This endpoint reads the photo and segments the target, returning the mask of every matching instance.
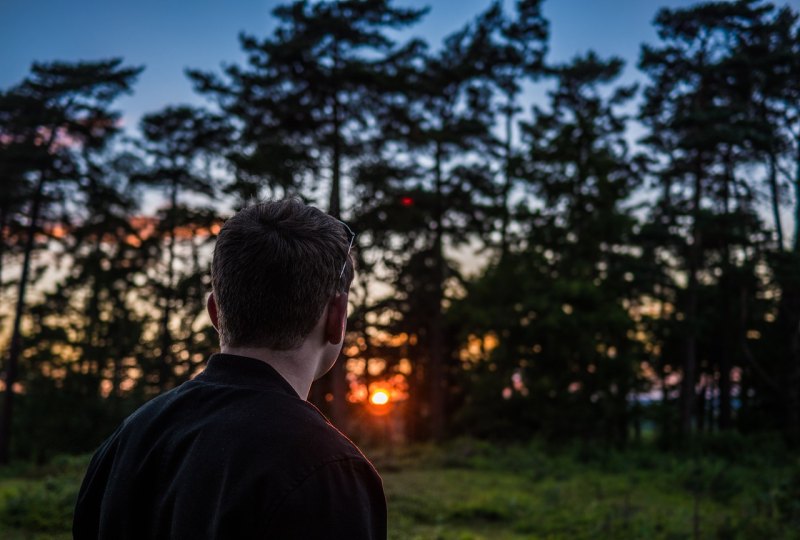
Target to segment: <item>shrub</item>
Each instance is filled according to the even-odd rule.
[[[73,511],[77,496],[78,486],[72,478],[60,478],[48,477],[44,481],[30,484],[26,487],[8,495],[3,506],[0,506],[0,522],[9,527],[38,532],[64,532],[70,530]]]
[[[776,504],[780,521],[793,530],[800,530],[800,469],[796,469],[790,473],[782,483],[777,493],[776,500]]]

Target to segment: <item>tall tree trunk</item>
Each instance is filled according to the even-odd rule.
[[[442,440],[444,433],[444,393],[446,389],[443,366],[443,332],[442,309],[444,261],[443,246],[443,226],[442,175],[443,159],[441,143],[437,140],[435,154],[435,198],[434,217],[436,225],[434,244],[434,271],[435,291],[433,319],[431,323],[429,375],[429,385],[430,393],[429,398],[431,429],[431,435],[434,440]]]
[[[702,433],[706,427],[705,423],[706,413],[706,401],[708,383],[701,385],[700,390],[696,392],[695,406],[696,408],[696,428],[698,433]]]
[[[719,409],[718,424],[720,430],[730,429],[731,425],[732,412],[730,375],[732,367],[731,355],[732,351],[729,340],[725,339],[720,347],[718,392],[719,396]],[[730,147],[726,157],[726,170],[723,193],[725,214],[727,219],[730,215],[730,187],[733,183],[734,179],[732,151]],[[730,246],[726,238],[723,259],[723,283],[730,281],[733,265],[731,261]],[[723,303],[723,320],[733,328],[735,324],[735,320],[731,306],[729,295],[725,293]],[[713,416],[709,416],[709,432],[713,426],[712,420]]]
[[[800,253],[800,134],[796,139],[796,164],[795,162],[796,167],[794,183],[795,196],[794,221],[794,253]]]
[[[339,106],[338,99],[335,97],[333,107],[334,136],[332,152],[331,179],[331,184],[328,213],[336,219],[340,219],[341,215],[341,199],[340,195],[341,187],[341,150],[340,131],[341,129],[339,117]]]
[[[698,282],[697,275],[699,268],[701,251],[700,250],[701,234],[698,223],[702,196],[702,186],[703,168],[698,158],[697,169],[695,173],[695,181],[692,212],[693,216],[692,233],[692,243],[689,247],[687,272],[688,276],[687,295],[685,353],[683,375],[681,383],[681,431],[684,436],[691,434],[693,417],[695,410],[695,383],[697,375],[696,370],[697,363],[696,354],[696,335],[698,292]]]
[[[788,280],[792,285],[790,291],[784,288],[781,300],[785,307],[785,316],[789,318],[788,328],[790,333],[789,340],[788,376],[785,381],[788,416],[787,421],[790,440],[795,444],[800,444],[800,314],[800,292],[797,288],[795,280]],[[793,251],[790,264],[800,264],[800,133],[796,138],[796,168],[794,181],[795,199],[795,223]]]
[[[112,354],[113,371],[112,380],[112,388],[110,405],[113,418],[117,419],[121,418],[123,410],[123,392],[121,388],[121,383],[126,372],[123,362],[123,354]],[[129,310],[125,300],[124,295],[115,291],[111,297],[115,312],[122,314],[124,313],[127,320]],[[120,256],[121,252],[117,251],[116,256]]]
[[[720,430],[730,429],[732,425],[731,381],[730,374],[732,367],[731,359],[732,349],[728,340],[725,340],[722,349],[719,366],[719,382],[718,386],[719,396],[719,410],[718,425]],[[731,320],[732,313],[730,307],[730,302],[726,300],[726,320]]]
[[[98,329],[100,321],[100,290],[99,277],[102,272],[101,266],[99,263],[101,256],[101,239],[102,233],[96,234],[96,236],[90,257],[94,260],[97,265],[92,272],[91,283],[91,295],[88,300],[87,311],[88,318],[86,332],[86,347],[82,356],[82,360],[87,367],[87,372],[92,375],[97,375],[99,383],[101,369],[99,356],[100,352]]]
[[[784,237],[782,224],[780,214],[780,198],[777,174],[778,176],[777,158],[774,152],[770,152],[769,157],[769,176],[771,203],[777,239],[778,249],[781,252],[784,248]]]
[[[171,384],[174,371],[172,352],[173,341],[169,326],[172,311],[175,264],[176,230],[177,225],[176,219],[178,192],[178,184],[176,179],[171,188],[168,228],[169,242],[168,246],[167,275],[167,281],[163,298],[164,303],[161,324],[161,354],[159,382],[161,392],[168,389]]]
[[[509,94],[505,119],[505,129],[506,133],[504,153],[504,181],[502,189],[502,199],[501,245],[500,260],[501,262],[506,258],[509,248],[508,233],[508,229],[510,222],[510,215],[509,200],[512,187],[512,173],[511,169],[512,147],[513,123],[513,97]]]
[[[33,250],[34,250],[35,238],[42,201],[44,194],[45,172],[41,171],[31,205],[30,220],[25,244],[23,264],[18,285],[18,291],[9,353],[6,370],[5,386],[2,417],[0,417],[0,463],[4,464],[9,462],[9,455],[14,393],[13,388],[17,378],[19,358],[22,346],[21,329],[21,322],[25,306],[25,300]]]
[[[6,243],[7,243],[5,234],[5,230],[7,218],[7,213],[5,208],[0,207],[0,298],[2,297],[3,289],[2,287],[3,283],[2,277]]]
[[[718,394],[720,390],[718,386],[712,379],[708,384],[709,397],[707,411],[707,421],[706,419],[707,431],[708,433],[712,433],[715,428],[714,420],[715,414],[715,404],[714,395],[715,387]]]
[[[336,219],[340,219],[341,213],[341,196],[342,142],[339,95],[334,95],[333,104],[333,121],[334,135],[332,153],[332,178],[328,213]],[[347,387],[346,358],[341,354],[331,371],[330,388],[332,396],[331,409],[331,415],[334,422],[344,431],[348,431],[348,423],[346,399]],[[335,60],[339,55],[335,54]]]
[[[800,444],[800,318],[795,315],[794,318],[793,332],[790,337],[789,356],[789,364],[788,375],[785,382],[785,392],[788,412],[787,419],[789,440],[795,444]],[[794,314],[798,313],[798,307],[800,304],[800,292],[793,291],[794,298],[791,301],[795,307]]]

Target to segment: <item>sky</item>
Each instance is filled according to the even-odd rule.
[[[204,98],[194,93],[184,74],[186,67],[218,72],[222,63],[240,63],[245,59],[239,48],[238,36],[240,32],[261,36],[267,35],[276,27],[270,11],[281,2],[274,0],[234,0],[212,2],[205,0],[0,0],[0,90],[23,80],[33,61],[71,61],[123,57],[127,64],[146,66],[131,95],[117,101],[117,107],[123,111],[125,124],[131,129],[143,114],[181,103],[204,104]],[[592,49],[602,56],[617,55],[626,61],[626,70],[621,82],[641,80],[635,68],[641,43],[657,41],[652,22],[659,7],[686,7],[694,2],[687,0],[545,0],[543,10],[551,29],[549,61],[560,62]],[[459,28],[489,5],[489,0],[397,0],[396,5],[412,7],[430,6],[430,12],[422,22],[411,29],[406,35],[424,38],[435,48],[445,36]],[[544,93],[543,88],[532,88],[526,102],[538,101]],[[506,0],[507,9],[512,7],[512,1]]]

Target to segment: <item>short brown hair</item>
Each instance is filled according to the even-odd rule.
[[[347,254],[351,238],[343,223],[313,207],[293,198],[285,200],[262,202],[243,209],[226,221],[219,233],[213,255],[211,270],[212,285],[217,305],[221,345],[261,347],[277,350],[289,350],[299,347],[321,316],[327,303],[335,292],[348,290],[354,274],[352,258]],[[346,266],[344,276],[340,277],[342,265]]]

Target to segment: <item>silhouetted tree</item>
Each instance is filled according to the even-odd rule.
[[[258,197],[264,187],[285,194],[306,195],[325,188],[328,193],[328,213],[337,218],[341,217],[343,182],[349,170],[364,154],[366,144],[375,134],[375,111],[385,85],[381,78],[390,71],[399,47],[387,36],[387,30],[399,29],[417,22],[426,10],[397,8],[388,0],[310,2],[303,0],[279,6],[272,12],[279,22],[272,36],[261,40],[251,36],[241,36],[241,46],[248,56],[247,67],[231,66],[225,69],[226,80],[196,71],[188,72],[199,91],[216,97],[224,111],[233,116],[240,127],[238,145],[240,151],[232,156],[237,172],[237,181],[232,187],[242,202]],[[345,383],[344,362],[337,362],[327,383],[317,384],[315,401],[322,406],[325,392],[317,389],[331,385],[333,418],[341,423],[345,421]]]
[[[634,325],[629,312],[635,255],[632,243],[634,219],[625,202],[641,180],[628,154],[625,138],[625,117],[619,110],[632,99],[635,87],[603,88],[617,79],[623,67],[620,59],[603,61],[591,52],[553,70],[558,86],[551,94],[550,110],[534,107],[533,121],[523,124],[523,135],[527,150],[518,173],[543,203],[518,224],[526,233],[525,244],[490,267],[480,279],[467,287],[468,295],[451,315],[459,321],[464,340],[463,359],[469,392],[462,422],[476,430],[496,430],[477,412],[486,405],[528,433],[540,431],[555,437],[585,435],[625,442],[630,424],[629,396],[643,387],[638,374],[639,346],[631,337]]]
[[[752,173],[754,165],[767,161],[766,173],[778,243],[783,242],[777,181],[778,149],[783,145],[775,123],[782,80],[792,67],[785,50],[791,24],[786,12],[774,17],[774,6],[753,0],[728,3],[707,3],[680,10],[661,10],[656,20],[662,42],[660,47],[644,46],[640,66],[651,78],[640,115],[650,131],[645,141],[660,161],[657,169],[662,225],[676,232],[664,247],[666,259],[673,262],[675,274],[686,276],[685,287],[676,279],[674,288],[677,317],[682,321],[674,327],[685,343],[677,368],[681,369],[681,430],[686,435],[695,426],[713,428],[714,404],[704,396],[718,396],[717,425],[724,430],[733,426],[731,370],[741,366],[745,377],[765,373],[764,366],[754,360],[747,339],[764,318],[757,297],[765,283],[757,267],[763,264],[767,238],[757,210],[759,186]]]
[[[546,73],[544,58],[547,49],[548,23],[541,13],[541,0],[517,0],[515,16],[502,22],[499,39],[494,45],[497,52],[497,58],[490,61],[488,67],[492,72],[491,76],[501,95],[500,111],[504,128],[501,160],[503,164],[501,195],[500,254],[501,258],[508,252],[511,241],[509,230],[512,219],[511,198],[515,185],[514,168],[518,158],[514,149],[514,127],[516,116],[520,111],[518,100],[524,82],[538,79]]]
[[[156,352],[159,389],[163,391],[191,375],[194,367],[206,356],[200,354],[194,342],[196,318],[203,313],[206,286],[209,282],[206,265],[201,263],[200,245],[214,238],[213,229],[218,225],[217,210],[192,204],[189,200],[201,197],[214,200],[221,180],[215,177],[213,157],[222,155],[227,149],[231,130],[222,118],[204,111],[186,106],[177,106],[144,116],[140,125],[142,133],[141,147],[148,163],[146,170],[135,176],[135,182],[163,189],[167,199],[166,207],[161,211],[150,235],[145,239],[142,247],[154,261],[149,274],[149,286],[160,311],[159,346]],[[173,334],[173,326],[178,326],[184,338],[176,344]]]
[[[138,162],[128,154],[106,151],[99,154],[92,152],[83,156],[86,172],[72,196],[70,218],[62,233],[51,241],[48,254],[51,264],[57,264],[60,276],[53,289],[30,307],[31,332],[24,345],[25,364],[20,379],[26,389],[13,423],[26,434],[14,440],[15,454],[43,460],[57,451],[83,452],[89,444],[95,444],[144,398],[139,389],[146,317],[138,290],[146,275],[147,262],[138,248],[142,239],[134,217],[137,213],[138,199],[130,181]],[[71,411],[66,416],[53,411]]]
[[[392,298],[379,303],[381,309],[393,311],[397,316],[388,328],[392,332],[418,336],[411,390],[415,398],[409,412],[416,434],[427,433],[438,439],[444,435],[453,368],[445,330],[446,287],[459,280],[455,264],[447,260],[445,246],[467,246],[471,240],[487,238],[492,229],[498,192],[490,162],[484,159],[494,144],[491,133],[494,117],[491,101],[490,64],[497,52],[492,41],[501,28],[502,20],[495,5],[459,31],[447,37],[441,50],[412,60],[405,100],[395,110],[392,128],[398,132],[385,151],[364,162],[359,169],[359,196],[358,225],[371,233],[371,244],[395,253],[394,257],[383,257],[382,262],[392,273],[387,277],[393,289]]]
[[[12,101],[9,122],[1,128],[7,131],[0,140],[11,140],[30,149],[26,173],[34,177],[29,202],[29,217],[21,273],[19,281],[10,348],[5,368],[6,391],[4,397],[3,417],[0,421],[0,463],[7,463],[15,381],[22,342],[21,328],[32,257],[43,211],[53,200],[60,185],[78,180],[84,174],[75,155],[77,150],[102,148],[118,130],[118,113],[109,110],[110,104],[121,94],[129,91],[141,68],[123,67],[121,59],[94,62],[34,64],[28,77],[22,83],[5,92],[4,101]]]

